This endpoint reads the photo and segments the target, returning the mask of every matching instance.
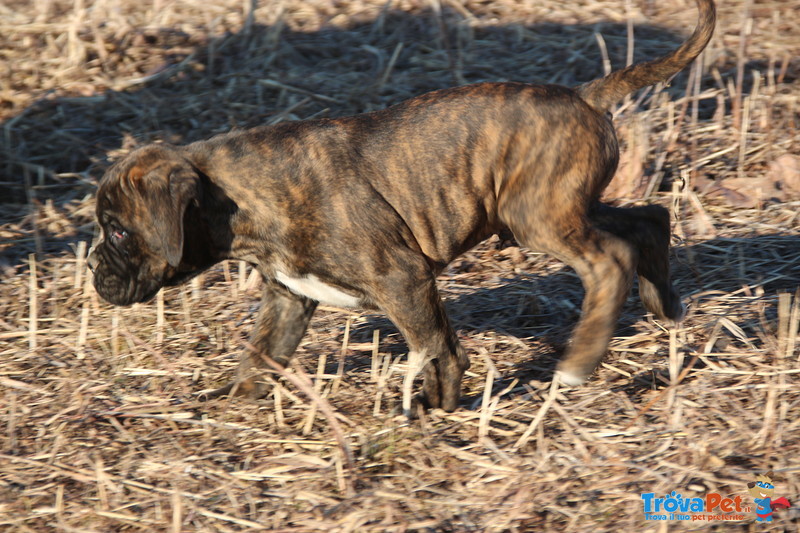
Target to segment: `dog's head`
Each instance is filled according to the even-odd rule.
[[[102,234],[88,257],[88,265],[94,273],[94,285],[100,295],[109,302],[118,305],[128,305],[149,300],[165,285],[173,285],[191,276],[182,261],[184,254],[184,220],[187,207],[199,199],[201,183],[198,173],[177,148],[166,145],[149,145],[133,152],[112,166],[101,179],[97,193],[96,217]]]

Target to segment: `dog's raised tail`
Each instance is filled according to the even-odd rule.
[[[696,0],[699,11],[699,21],[691,36],[678,48],[666,56],[650,61],[635,64],[620,70],[615,71],[606,76],[581,85],[577,89],[578,93],[587,103],[598,111],[605,112],[613,105],[625,96],[641,88],[667,80],[690,64],[702,51],[710,40],[715,26],[716,12],[713,0]]]

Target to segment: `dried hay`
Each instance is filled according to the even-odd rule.
[[[506,79],[574,84],[628,61],[628,21],[636,26],[634,59],[650,58],[671,48],[695,19],[689,0],[630,5],[619,0],[564,2],[365,0],[336,3],[314,0],[196,2],[14,1],[0,5],[0,120],[4,129],[0,149],[0,303],[0,527],[5,531],[540,531],[666,530],[643,518],[641,492],[740,495],[750,505],[745,484],[770,467],[777,473],[777,497],[800,495],[797,368],[800,314],[800,200],[792,190],[797,178],[799,17],[794,2],[732,0],[721,4],[718,33],[705,55],[701,76],[683,74],[666,90],[649,90],[622,103],[615,119],[627,157],[612,196],[622,203],[646,199],[671,206],[675,215],[675,278],[690,306],[684,326],[671,330],[646,316],[632,296],[603,366],[586,386],[570,390],[550,385],[552,369],[578,313],[582,289],[575,275],[559,263],[494,238],[458,260],[441,278],[441,290],[472,361],[461,409],[451,414],[435,411],[412,423],[394,415],[406,366],[405,344],[384,317],[321,308],[301,347],[289,382],[270,400],[196,402],[193,392],[229,380],[252,323],[259,284],[246,264],[225,262],[189,286],[163,291],[153,304],[116,309],[97,299],[83,261],[94,230],[92,194],[104,167],[134,146],[156,139],[185,143],[232,127],[377,109],[430,89],[466,82]],[[782,196],[762,195],[750,186],[765,175]],[[796,528],[797,514],[792,510],[777,515],[777,527]]]

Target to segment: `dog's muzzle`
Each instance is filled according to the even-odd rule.
[[[146,263],[137,261],[131,256],[122,253],[102,241],[90,253],[87,259],[87,265],[94,274],[93,285],[101,297],[112,304],[124,306],[147,301],[153,298],[163,285],[163,272],[154,272]]]

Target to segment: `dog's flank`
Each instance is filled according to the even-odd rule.
[[[264,280],[262,303],[250,341],[255,350],[243,352],[236,381],[209,394],[214,396],[233,392],[257,398],[269,393],[270,383],[252,371],[264,368],[264,355],[285,366],[298,346],[319,301],[383,310],[396,325],[414,354],[424,354],[422,405],[453,410],[458,406],[461,380],[470,363],[446,314],[436,286],[436,277],[453,259],[494,233],[510,231],[524,247],[550,254],[573,267],[586,287],[582,314],[558,369],[563,382],[574,385],[586,380],[602,359],[635,275],[643,305],[659,319],[679,322],[685,311],[671,280],[669,262],[670,223],[668,210],[658,206],[614,208],[598,200],[616,170],[619,152],[613,125],[603,108],[615,97],[648,80],[658,81],[695,57],[710,35],[714,9],[711,0],[699,0],[702,20],[692,37],[675,53],[578,88],[516,83],[485,83],[435,91],[376,112],[347,117],[283,123],[229,133],[181,147],[155,143],[136,150],[110,168],[101,181],[97,195],[97,217],[105,235],[88,259],[99,294],[113,303],[125,305],[150,299],[160,287],[177,284],[223,259],[241,259],[253,264]]]
[[[599,111],[604,112],[625,96],[639,89],[665,81],[685,68],[703,51],[712,37],[716,18],[716,12],[713,0],[696,0],[699,11],[699,21],[691,36],[678,48],[666,56],[650,61],[635,64],[620,70],[615,71],[606,76],[579,86],[576,91],[590,106]]]

